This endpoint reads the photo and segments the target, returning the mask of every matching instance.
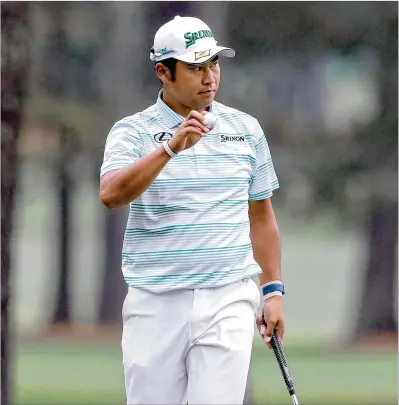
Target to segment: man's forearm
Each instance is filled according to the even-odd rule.
[[[255,259],[263,271],[259,276],[260,283],[261,285],[274,280],[281,280],[281,253],[280,236],[277,224],[275,221],[267,221],[263,222],[259,222],[251,226],[250,234],[254,256]]]
[[[105,174],[101,180],[100,187],[100,198],[102,203],[110,209],[119,208],[133,201],[148,189],[165,166],[171,157],[166,153],[165,149],[161,146],[151,153],[128,166],[124,168],[115,170]]]

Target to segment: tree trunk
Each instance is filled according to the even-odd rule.
[[[7,405],[11,403],[10,374],[11,376],[10,363],[11,351],[10,342],[11,328],[9,308],[10,304],[10,271],[11,255],[10,248],[13,224],[13,211],[15,204],[15,190],[17,185],[18,163],[18,141],[21,125],[26,84],[28,61],[28,49],[27,45],[29,40],[28,23],[28,11],[29,4],[25,2],[8,2],[1,5],[2,37],[2,87],[1,94],[2,98],[1,113],[2,128],[1,151],[1,167],[2,171],[1,188],[2,199],[1,216],[1,234],[2,238],[1,249],[1,262],[2,266],[1,277],[1,392],[2,404]]]
[[[74,134],[72,130],[64,125],[60,125],[59,155],[57,165],[57,179],[59,215],[58,242],[59,249],[58,276],[58,283],[56,303],[53,315],[52,324],[58,324],[67,325],[71,323],[70,310],[70,293],[69,289],[71,254],[70,244],[71,222],[71,202],[73,184],[69,170],[69,163],[74,151]]]
[[[127,286],[123,279],[121,271],[121,256],[124,232],[126,224],[126,219],[127,213],[125,208],[115,210],[107,210],[105,216],[106,216],[105,235],[105,265],[103,283],[102,297],[100,305],[99,318],[99,322],[103,324],[121,324],[121,310],[127,291]]]
[[[380,117],[376,123],[374,132],[370,136],[378,133],[377,141],[374,139],[373,144],[380,152],[376,159],[381,159],[383,163],[378,161],[380,167],[384,169],[384,176],[379,177],[373,186],[374,191],[378,192],[378,188],[382,183],[384,192],[378,193],[379,197],[372,200],[369,223],[369,254],[361,300],[360,312],[358,317],[355,335],[356,338],[387,333],[397,333],[397,324],[394,311],[395,300],[397,265],[398,204],[397,195],[397,176],[389,176],[390,173],[397,173],[397,132],[398,120],[397,116],[398,102],[397,52],[398,42],[397,32],[398,28],[397,17],[393,16],[390,20],[385,22],[384,27],[382,44],[379,48],[380,64],[379,80],[381,108]],[[383,142],[384,146],[377,147],[376,142]]]
[[[377,335],[383,333],[397,332],[397,324],[394,312],[394,308],[396,285],[397,242],[398,222],[398,217],[397,204],[393,203],[389,204],[383,204],[375,203],[370,215],[369,230],[369,254],[361,300],[361,305],[356,328],[356,336],[357,338],[367,335]]]

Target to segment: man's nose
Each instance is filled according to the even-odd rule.
[[[204,67],[203,73],[204,71],[203,84],[207,84],[207,85],[215,83],[215,80],[214,75],[212,71],[209,67],[205,68]]]

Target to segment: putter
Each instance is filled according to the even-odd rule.
[[[288,391],[291,397],[293,405],[299,405],[298,399],[297,399],[296,395],[293,381],[290,375],[288,365],[281,345],[278,339],[276,332],[274,332],[272,336],[270,341],[270,345],[271,345],[277,360],[278,364],[286,385]]]

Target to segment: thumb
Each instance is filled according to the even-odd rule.
[[[262,325],[264,325],[265,324],[262,316],[257,316],[256,321],[256,323],[259,329]]]
[[[269,322],[271,321],[267,322],[267,326],[266,331],[264,337],[265,342],[268,343],[269,343],[272,337],[276,322]]]
[[[258,316],[256,319],[256,323],[258,331],[262,338],[263,340],[266,327],[262,316]]]

